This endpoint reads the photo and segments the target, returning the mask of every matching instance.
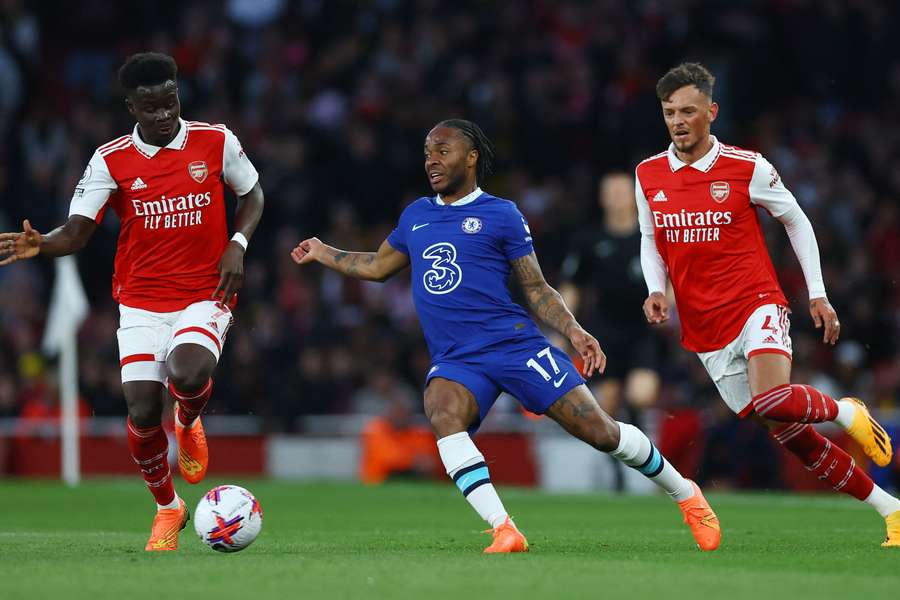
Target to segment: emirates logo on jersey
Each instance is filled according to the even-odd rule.
[[[710,194],[715,201],[719,203],[724,203],[727,199],[730,193],[730,183],[723,181],[715,181],[710,186]]]
[[[203,183],[206,179],[208,175],[208,167],[206,161],[193,161],[188,166],[188,171],[191,177],[198,183]]]

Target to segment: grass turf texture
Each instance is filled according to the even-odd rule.
[[[264,511],[263,532],[251,548],[236,554],[219,554],[200,544],[190,522],[181,535],[179,552],[144,553],[153,505],[141,481],[91,481],[74,490],[49,482],[0,482],[0,598],[180,599],[231,598],[447,598],[724,598],[856,598],[894,595],[900,584],[900,549],[883,549],[884,523],[873,511],[849,499],[827,496],[707,494],[724,526],[723,546],[714,554],[697,551],[676,507],[665,497],[567,496],[500,487],[505,503],[529,538],[532,551],[528,555],[481,556],[490,536],[480,536],[481,522],[451,485],[397,484],[375,487],[235,480],[257,494]],[[208,480],[198,487],[178,486],[192,508],[206,489],[229,480]]]

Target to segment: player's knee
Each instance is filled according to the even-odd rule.
[[[457,411],[449,410],[445,408],[437,408],[428,414],[429,421],[433,431],[438,439],[466,430],[468,426],[463,415]]]
[[[210,376],[209,369],[199,361],[193,361],[171,360],[167,361],[167,375],[169,380],[178,392],[190,393],[200,391],[207,383]]]
[[[432,429],[438,439],[461,431],[465,431],[470,424],[465,407],[449,398],[443,398],[438,394],[426,393],[425,400],[425,411]]]

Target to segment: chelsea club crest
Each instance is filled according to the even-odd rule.
[[[481,220],[475,217],[466,217],[462,222],[461,227],[464,232],[470,234],[474,234],[479,232],[482,228],[482,224]]]

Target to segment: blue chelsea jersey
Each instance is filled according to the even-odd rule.
[[[499,344],[529,338],[540,333],[524,308],[512,301],[508,286],[511,261],[530,254],[533,250],[532,239],[526,220],[513,202],[477,190],[454,204],[445,205],[435,198],[423,197],[410,204],[403,212],[396,227],[387,239],[391,246],[409,256],[411,265],[412,293],[418,316],[433,360],[461,356]]]

